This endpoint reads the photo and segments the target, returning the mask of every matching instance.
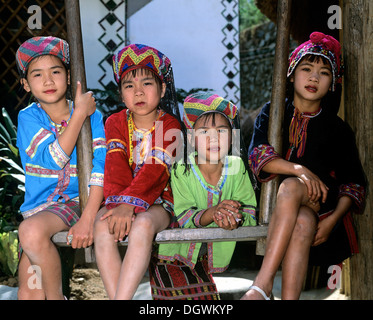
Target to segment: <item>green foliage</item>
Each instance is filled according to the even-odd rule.
[[[267,22],[270,20],[266,17],[266,16],[262,14],[258,8],[256,7],[255,2],[254,0],[241,0],[239,1],[240,9],[240,30],[243,30],[250,27]]]
[[[97,110],[98,108],[105,118],[109,116],[109,115],[118,111],[119,111],[119,109],[123,108],[123,103],[119,102],[121,101],[117,87],[114,87],[103,90],[99,89],[88,89],[93,92],[95,98]]]
[[[10,231],[6,232],[0,233],[0,272],[5,274],[14,276],[17,270],[18,264],[18,236],[17,231]]]
[[[17,134],[16,128],[11,120],[9,115],[3,107],[1,110],[0,135],[0,219],[4,220],[1,226],[5,223],[16,224],[16,215],[19,214],[19,208],[23,201],[24,197],[25,187],[24,188],[25,178],[24,171],[21,164],[18,150],[16,146]]]
[[[0,274],[13,275],[16,273],[18,265],[18,248],[17,215],[19,215],[19,210],[24,198],[25,186],[25,177],[16,143],[17,137],[17,130],[6,110],[2,107],[0,122]]]

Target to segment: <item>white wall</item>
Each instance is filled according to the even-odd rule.
[[[226,1],[212,0],[154,0],[128,19],[127,34],[130,43],[141,43],[154,46],[169,57],[173,65],[176,87],[187,91],[193,88],[211,88],[218,94],[234,100],[233,96],[227,97],[227,93],[223,89],[227,82],[227,77],[223,71],[228,63],[228,68],[238,68],[237,73],[233,81],[239,86],[239,61],[233,67],[231,60],[224,58],[227,53],[227,49],[223,43],[225,36],[222,30],[226,26],[227,22],[222,13],[225,10],[230,11],[235,4],[238,13],[238,0],[230,4]],[[239,58],[238,32],[236,36],[237,45],[233,52]],[[237,31],[238,27],[238,17],[232,23]],[[237,99],[239,103],[239,92],[236,92]]]
[[[239,61],[238,4],[238,0],[231,1],[223,0],[153,0],[127,19],[127,35],[128,43],[141,43],[155,47],[169,57],[173,65],[176,88],[181,88],[187,91],[193,88],[207,88],[212,89],[220,95],[231,100],[239,106],[240,95],[239,90]],[[99,0],[80,0],[87,80],[88,88],[101,88],[98,78],[105,75],[101,82],[107,83],[113,79],[111,65],[102,62],[106,52],[104,47],[97,39],[106,33],[108,38],[112,37],[118,39],[118,35],[124,36],[124,28],[120,29],[119,25],[110,26],[107,22],[104,26],[98,24],[107,10]],[[227,58],[227,44],[229,40],[233,45],[233,59]],[[233,29],[229,32],[226,27],[228,23],[226,17],[230,13],[233,17]],[[116,10],[115,15],[124,22],[124,5]],[[235,74],[233,80],[226,77],[230,69]],[[226,84],[230,80],[236,85],[231,90]],[[101,67],[97,64],[101,61]]]
[[[125,37],[125,30],[124,26],[125,14],[125,8],[124,3],[121,5],[113,12],[119,20],[113,24],[108,23],[104,18],[109,12],[100,0],[80,0],[81,22],[85,64],[87,83],[88,88],[104,89],[100,82],[106,84],[114,80],[112,68],[112,65],[105,60],[108,54],[108,49],[102,44],[107,42],[111,39],[118,43],[124,43]]]

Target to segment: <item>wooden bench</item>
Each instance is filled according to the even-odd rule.
[[[161,232],[156,235],[154,242],[158,244],[165,243],[192,242],[200,242],[245,241],[259,241],[266,238],[268,226],[252,226],[250,227],[240,227],[234,230],[226,230],[219,228],[206,228],[184,229],[180,228],[176,229],[168,229]],[[68,247],[66,239],[68,233],[66,232],[59,232],[52,237],[52,241],[59,247]],[[95,262],[94,252],[91,247],[85,249],[85,259],[87,263]],[[124,241],[118,242],[118,246],[127,246],[129,240],[125,239]]]
[[[268,225],[274,206],[279,181],[278,177],[263,185],[262,194],[260,203],[259,226],[251,227],[241,227],[232,231],[217,228],[179,229],[165,230],[157,234],[155,238],[155,243],[196,242],[227,241],[257,241],[257,254],[264,255],[264,251]],[[281,138],[282,116],[285,105],[286,82],[284,80],[287,72],[290,29],[291,1],[287,0],[278,0],[277,16],[277,33],[274,69],[272,82],[271,111],[270,109],[268,140],[276,150],[282,150]],[[70,46],[73,92],[75,92],[74,84],[80,79],[84,92],[86,88],[84,64],[80,58],[84,57],[81,30],[79,1],[65,0],[67,26],[67,30]],[[87,146],[91,145],[90,122],[86,120],[81,130],[77,144],[79,180],[81,204],[86,204],[88,197],[88,188],[82,187],[88,185],[90,177],[92,158],[92,152],[87,152]],[[53,241],[57,246],[66,247],[66,232],[62,232],[53,236]],[[84,251],[87,262],[94,261],[92,246]],[[121,246],[127,246],[127,240],[117,243]]]

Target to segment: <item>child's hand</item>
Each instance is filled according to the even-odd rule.
[[[300,165],[296,165],[296,169],[297,175],[306,185],[308,192],[309,201],[314,204],[321,199],[323,203],[326,201],[329,188],[322,182],[318,176],[314,174],[309,170],[305,167]]]
[[[236,201],[230,200],[224,200],[216,206],[213,216],[214,222],[220,227],[227,230],[231,230],[236,229],[239,225],[242,216],[239,212],[240,203]]]
[[[85,248],[93,244],[93,219],[90,220],[84,219],[85,215],[82,215],[82,218],[73,226],[69,229],[67,238],[68,236],[68,239],[70,235],[74,235],[70,244],[72,248],[76,249],[77,248]]]
[[[329,217],[325,218],[318,223],[317,229],[312,246],[317,246],[327,241],[331,232],[335,226],[335,222],[331,219],[330,215]]]
[[[95,99],[93,96],[93,92],[89,91],[83,94],[82,91],[82,87],[80,82],[78,80],[76,88],[76,93],[74,101],[74,105],[75,111],[79,111],[83,113],[85,116],[89,116],[93,114],[95,112],[96,108],[96,104]]]
[[[112,234],[114,234],[114,239],[117,243],[117,241],[121,241],[129,234],[131,227],[132,223],[135,218],[134,211],[134,207],[126,204],[122,204],[117,207],[107,211],[99,220],[103,220],[107,219],[109,231]]]

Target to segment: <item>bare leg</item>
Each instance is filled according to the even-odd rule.
[[[277,202],[270,221],[267,239],[266,250],[261,268],[253,284],[263,289],[268,296],[272,290],[273,283],[276,273],[285,255],[296,224],[300,207],[304,204],[308,202],[307,189],[304,183],[299,178],[288,178],[280,185],[277,197]],[[256,290],[249,290],[241,299],[264,299]]]
[[[302,205],[299,212],[297,222],[284,258],[282,264],[282,300],[295,300],[299,299],[307,270],[310,248],[313,241],[316,230],[317,224],[316,216],[313,210]]]
[[[104,206],[97,215],[94,226],[94,246],[96,259],[98,268],[106,291],[110,300],[114,299],[115,294],[119,278],[121,267],[122,262],[117,245],[114,239],[114,235],[109,233],[108,225],[107,220],[98,220],[108,211]]]
[[[38,277],[38,273],[36,271],[33,275],[31,264],[26,254],[23,253],[21,256],[18,269],[18,278],[19,282],[18,295],[18,300],[45,300],[45,294],[41,284],[42,279]]]
[[[28,285],[28,279],[34,274],[28,275],[24,273],[28,271],[28,265],[35,265],[37,269],[41,274],[41,283],[46,299],[51,300],[63,300],[61,266],[60,258],[57,249],[51,240],[52,235],[60,231],[67,230],[68,226],[56,215],[50,212],[43,211],[25,220],[20,224],[19,231],[20,242],[24,252],[29,261],[23,259],[20,271],[20,289],[19,298],[26,297],[30,298],[33,294]],[[35,291],[35,298],[41,299],[40,291]]]
[[[151,256],[152,244],[155,234],[165,229],[169,225],[170,219],[169,214],[161,205],[154,205],[148,209],[148,211],[137,214],[136,218],[132,225],[128,238],[129,239],[127,251],[123,262],[116,292],[115,299],[119,300],[132,299],[149,265],[150,258]]]

